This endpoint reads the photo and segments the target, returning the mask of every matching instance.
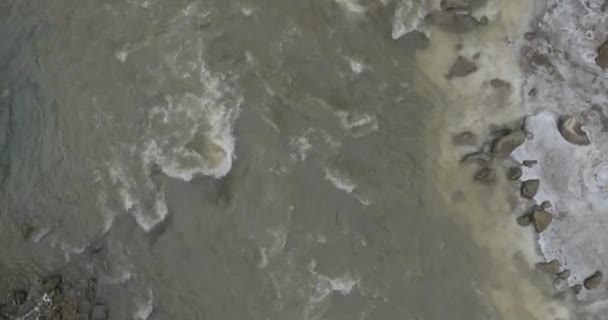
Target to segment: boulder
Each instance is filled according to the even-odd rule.
[[[534,197],[537,193],[539,189],[540,185],[540,180],[536,179],[532,179],[522,182],[521,189],[521,196],[528,199],[533,199]]]
[[[532,219],[534,226],[535,229],[537,233],[542,233],[551,223],[553,219],[553,216],[548,212],[544,210],[537,210],[532,213]]]
[[[503,135],[495,140],[492,146],[492,152],[495,157],[499,159],[507,159],[514,150],[525,142],[526,136],[525,132],[521,130],[516,130]]]
[[[588,290],[592,290],[598,287],[603,279],[603,275],[601,271],[596,271],[595,273],[585,279],[583,283],[584,287]]]
[[[477,65],[473,62],[465,57],[459,56],[454,63],[446,76],[449,79],[457,78],[461,77],[465,77],[477,71],[478,69]]]
[[[559,119],[558,124],[558,128],[560,133],[565,140],[573,144],[582,146],[591,144],[586,132],[582,128],[582,124],[573,116],[564,116]]]

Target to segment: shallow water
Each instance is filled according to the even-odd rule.
[[[542,289],[533,279],[526,259],[535,255],[531,237],[518,233],[509,214],[508,185],[503,182],[492,188],[472,184],[471,173],[458,166],[459,151],[448,142],[455,129],[483,120],[466,118],[478,111],[473,104],[458,111],[454,103],[470,103],[469,89],[487,80],[483,75],[465,84],[447,84],[443,76],[456,54],[452,47],[463,40],[467,48],[481,47],[490,53],[481,57],[490,66],[496,56],[516,65],[517,55],[500,54],[499,40],[513,30],[518,14],[527,10],[522,1],[492,3],[488,14],[494,21],[485,32],[475,32],[465,37],[433,31],[428,49],[416,35],[402,35],[401,14],[409,14],[403,3],[339,1],[108,1],[101,3],[64,0],[49,2],[5,0],[0,6],[0,97],[2,188],[0,240],[4,248],[0,269],[5,275],[0,283],[7,288],[49,271],[68,270],[76,277],[94,275],[100,279],[101,297],[108,305],[112,319],[547,319],[548,310]],[[517,102],[489,93],[483,98],[504,112],[482,121],[510,122],[519,114],[508,106]]]

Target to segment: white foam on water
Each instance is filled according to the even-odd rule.
[[[148,290],[147,298],[142,300],[138,300],[136,303],[137,310],[134,312],[132,316],[133,320],[147,320],[148,318],[152,313],[154,309],[154,305],[153,304],[154,300],[154,296],[152,290]]]
[[[310,297],[311,306],[313,306],[324,300],[327,296],[333,292],[337,292],[344,295],[350,294],[354,288],[359,284],[359,280],[347,273],[343,276],[333,278],[320,274],[315,271],[316,266],[316,262],[313,258],[309,264],[308,267],[313,279],[313,291]]]
[[[348,193],[352,193],[356,186],[356,184],[347,176],[343,173],[337,170],[333,169],[325,168],[325,179],[329,181],[338,189],[344,191]]]
[[[306,160],[308,154],[312,147],[312,145],[306,135],[303,135],[296,138],[291,138],[289,144],[291,148],[295,149],[291,155],[292,159],[302,161]]]
[[[361,5],[359,0],[333,0],[347,11],[351,13],[360,14],[362,14],[366,12],[366,11],[365,7]]]
[[[353,112],[339,111],[334,114],[339,120],[342,127],[350,136],[357,138],[365,136],[379,129],[378,121],[375,115],[371,115],[366,113],[358,112]]]
[[[392,33],[391,35],[393,39],[397,39],[408,33],[415,31],[419,31],[424,33],[428,33],[428,30],[425,24],[425,17],[430,11],[429,5],[420,1],[412,0],[400,0],[398,2],[393,20]]]

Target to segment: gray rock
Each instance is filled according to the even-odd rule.
[[[492,147],[492,154],[499,159],[507,159],[514,150],[525,142],[526,136],[525,132],[521,130],[517,130],[506,134],[496,139]]]
[[[465,155],[461,160],[461,163],[475,163],[483,166],[489,164],[491,160],[491,155],[485,152],[481,151],[480,152],[476,152]]]
[[[459,56],[454,63],[448,73],[446,77],[449,79],[457,78],[461,77],[465,77],[477,71],[478,69],[477,65],[473,62],[464,57]]]
[[[520,179],[523,174],[521,168],[517,167],[511,167],[507,169],[507,173],[506,174],[508,179],[514,181]]]
[[[536,264],[536,268],[541,271],[549,274],[554,275],[558,274],[560,267],[560,263],[559,261],[554,259],[554,260],[549,261],[545,262],[540,262]]]
[[[538,161],[536,160],[524,160],[522,163],[522,165],[528,167],[532,167],[538,163]]]
[[[534,226],[535,229],[537,233],[542,233],[551,223],[553,219],[553,216],[548,212],[544,210],[537,210],[532,213],[532,219]]]
[[[551,208],[552,206],[551,202],[546,200],[542,202],[540,206],[541,208],[546,210],[547,209]]]
[[[525,214],[520,216],[516,220],[518,224],[519,225],[523,227],[529,226],[532,222],[532,219],[530,214]]]
[[[521,196],[528,199],[533,199],[534,197],[537,193],[539,189],[540,185],[540,180],[536,179],[530,179],[532,180],[527,180],[523,182],[522,181],[521,190]]]
[[[596,271],[596,272],[584,280],[583,284],[584,286],[587,290],[591,290],[597,288],[600,284],[603,278],[603,275],[601,271]]]
[[[608,40],[607,40],[600,45],[597,50],[597,56],[595,60],[596,64],[600,67],[604,69],[608,68]]]
[[[425,17],[426,22],[437,26],[446,32],[460,34],[469,32],[475,30],[480,24],[478,20],[467,12],[462,12],[459,10],[450,10],[448,11],[436,11],[431,13]]]
[[[559,119],[558,124],[558,128],[560,133],[565,140],[573,144],[582,146],[591,144],[586,132],[582,128],[582,124],[573,116],[564,116]]]

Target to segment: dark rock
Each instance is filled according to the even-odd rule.
[[[528,96],[533,97],[535,97],[536,96],[538,92],[537,88],[533,88],[528,92]]]
[[[518,167],[511,167],[507,169],[507,178],[510,180],[514,181],[520,179],[523,174],[522,170]]]
[[[603,276],[602,272],[600,271],[596,271],[596,272],[584,280],[583,284],[584,286],[587,290],[591,290],[597,288],[600,284],[602,280]]]
[[[565,280],[569,278],[571,274],[571,271],[568,269],[565,270],[557,274],[557,278],[561,280]]]
[[[553,216],[548,212],[544,210],[537,210],[532,213],[532,219],[535,229],[537,233],[542,233],[551,223],[553,219]]]
[[[456,145],[476,145],[478,140],[476,135],[473,132],[469,131],[466,131],[456,134],[452,137],[452,142]]]
[[[549,261],[545,262],[540,262],[536,264],[536,268],[541,271],[549,274],[554,275],[558,274],[560,267],[560,263],[559,261],[554,259],[554,260]]]
[[[462,56],[459,56],[449,71],[446,77],[449,79],[461,77],[465,77],[477,71],[478,67],[475,63]]]
[[[608,68],[608,40],[607,40],[598,47],[597,52],[597,56],[595,60],[596,64],[600,67],[604,69]]]
[[[28,294],[27,291],[23,290],[16,290],[14,291],[13,292],[13,301],[14,305],[21,305],[26,302]]]
[[[518,224],[519,225],[523,227],[529,226],[532,222],[532,218],[530,214],[525,214],[520,216],[516,220]]]
[[[425,17],[426,22],[430,24],[436,25],[444,31],[457,34],[466,33],[475,30],[479,25],[479,21],[467,12],[462,12],[458,10],[451,10],[447,11],[436,11],[431,13]]]
[[[511,88],[511,84],[509,82],[499,79],[495,78],[495,79],[490,80],[490,84],[493,88],[498,89],[509,89]]]
[[[55,290],[58,289],[62,282],[62,277],[59,275],[52,275],[43,282],[43,284],[42,288],[44,292],[50,292]]]
[[[577,119],[573,116],[564,116],[559,119],[558,124],[558,128],[560,133],[565,140],[573,144],[578,145],[589,145],[590,141],[586,133],[582,130],[582,126]]]
[[[552,205],[550,201],[549,201],[546,200],[541,203],[540,207],[545,210],[548,209],[552,207]]]
[[[522,163],[522,165],[527,167],[531,167],[537,164],[539,162],[536,160],[524,160]]]
[[[97,304],[92,308],[91,312],[91,316],[90,319],[93,320],[104,320],[108,319],[108,314],[106,306],[102,304]]]
[[[481,151],[465,155],[461,160],[461,163],[476,163],[480,165],[487,165],[491,160],[491,155],[485,152]]]
[[[489,20],[487,16],[483,16],[478,20],[478,24],[481,25],[487,25],[489,24]]]
[[[577,284],[570,287],[570,288],[573,294],[578,295],[582,290],[583,286],[581,284]]]
[[[487,167],[483,167],[476,171],[474,175],[474,180],[477,181],[481,182],[488,183],[495,181],[496,175],[495,171],[493,168]]]
[[[530,179],[532,180],[527,180],[523,182],[522,181],[521,190],[521,196],[528,199],[533,199],[537,192],[538,192],[540,185],[540,180],[536,179]]]
[[[521,130],[517,130],[504,135],[496,139],[492,147],[492,152],[494,156],[500,159],[507,159],[514,150],[525,142],[526,136],[525,132]]]

